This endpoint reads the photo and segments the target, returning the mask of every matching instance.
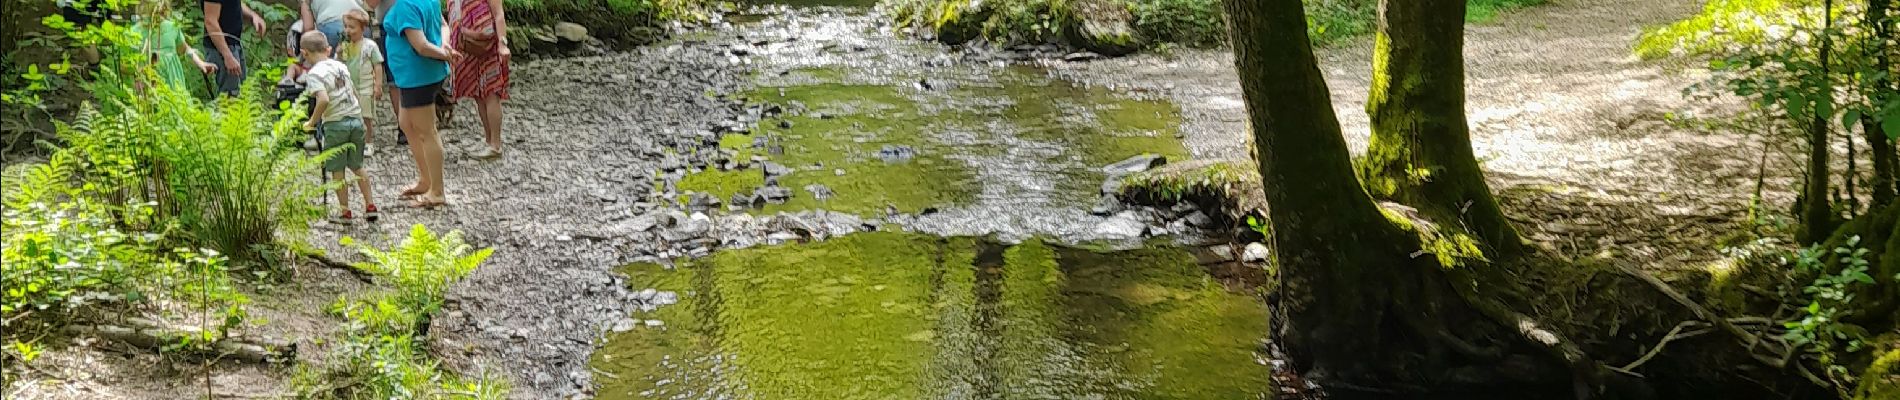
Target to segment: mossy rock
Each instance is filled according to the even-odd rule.
[[[1255,164],[1248,160],[1189,160],[1165,165],[1161,167],[1123,177],[1120,197],[1126,201],[1154,205],[1183,202],[1191,202],[1205,209],[1220,211],[1211,216],[1224,223],[1241,223],[1248,217],[1265,215],[1267,204],[1261,178]]]
[[[925,12],[929,13],[929,25],[937,41],[950,45],[960,45],[983,37],[985,24],[993,14],[993,9],[982,1],[945,1]]]
[[[1863,372],[1858,387],[1855,391],[1854,399],[1859,400],[1900,399],[1900,343],[1894,343],[1883,353]]]
[[[1078,0],[1070,3],[1069,25],[1065,31],[1066,39],[1075,45],[1103,55],[1116,56],[1131,54],[1146,46],[1146,41],[1135,27],[1135,16],[1125,4],[1107,0]]]

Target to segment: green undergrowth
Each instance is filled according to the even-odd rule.
[[[1706,54],[1726,52],[1754,45],[1769,39],[1771,31],[1786,29],[1792,26],[1818,26],[1820,12],[1804,8],[1819,5],[1820,1],[1800,0],[1712,0],[1705,4],[1700,12],[1688,18],[1666,25],[1646,30],[1638,39],[1636,53],[1647,60],[1677,54]]]
[[[429,320],[441,306],[446,287],[470,274],[494,249],[473,250],[462,239],[458,230],[439,237],[418,223],[400,244],[386,252],[365,246],[360,250],[370,260],[356,267],[372,274],[393,289],[357,297],[339,298],[328,310],[345,320],[345,332],[327,366],[300,365],[291,381],[300,398],[369,399],[420,398],[505,399],[510,389],[510,383],[498,374],[483,373],[474,377],[466,377],[444,370],[427,353],[425,336]],[[344,245],[354,245],[346,236]]]
[[[870,232],[815,243],[724,251],[668,269],[654,264],[626,267],[632,289],[652,288],[677,294],[680,303],[633,314],[635,328],[612,335],[591,362],[603,382],[599,398],[691,397],[706,393],[785,399],[939,398],[962,393],[993,393],[1002,398],[1252,398],[1268,387],[1266,370],[1254,361],[1266,328],[1266,310],[1256,297],[1227,290],[1201,270],[1187,252],[1167,247],[1103,253],[1054,246],[1035,240],[1012,246],[970,237],[942,238],[895,232]]]
[[[1003,0],[980,2],[957,0],[881,0],[883,5],[898,25],[934,33],[941,40],[955,43],[978,38],[1002,44],[1056,42],[1064,41],[1063,30],[1075,23],[1074,0]],[[1226,41],[1223,8],[1218,0],[1114,0],[1114,4],[1127,8],[1134,18],[1133,25],[1140,38],[1153,45],[1202,47],[1220,45]],[[1377,0],[1305,0],[1309,34],[1316,43],[1328,44],[1372,33],[1375,28]],[[1467,22],[1484,22],[1510,10],[1542,4],[1547,0],[1474,0],[1469,3],[1466,15]]]

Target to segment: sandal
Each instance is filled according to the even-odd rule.
[[[419,196],[417,198],[409,202],[409,206],[413,208],[419,208],[427,210],[432,210],[439,207],[448,205],[445,199],[426,199]]]
[[[379,219],[379,215],[378,208],[373,205],[368,205],[365,209],[365,222],[376,223]]]

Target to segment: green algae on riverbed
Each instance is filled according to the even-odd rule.
[[[906,233],[870,232],[817,243],[724,251],[668,270],[651,264],[628,267],[631,286],[677,292],[681,302],[632,317],[663,322],[612,335],[593,360],[602,399],[727,397],[767,399],[1014,398],[1122,398],[1155,399],[1251,398],[1267,390],[1267,370],[1255,355],[1267,329],[1265,308],[1255,297],[1230,292],[1207,276],[1184,250],[1163,247],[1103,254],[1031,241],[1011,246],[976,238],[940,238]]]
[[[1156,153],[1178,160],[1188,155],[1177,137],[1181,118],[1176,107],[1166,101],[1134,99],[1106,89],[1078,87],[1027,68],[1004,68],[967,82],[950,80],[947,89],[918,88],[919,84],[888,85],[832,83],[850,80],[852,72],[822,68],[789,71],[775,80],[784,86],[765,87],[744,96],[755,101],[783,105],[802,104],[805,110],[766,120],[750,134],[726,134],[720,145],[744,163],[759,157],[796,170],[790,175],[777,178],[779,185],[794,190],[789,203],[762,207],[762,213],[823,209],[869,216],[882,214],[888,206],[907,213],[967,204],[982,190],[983,167],[1005,167],[1056,172],[1055,196],[1086,204],[1105,177],[1099,167],[1139,154]],[[690,174],[677,183],[678,190],[706,192],[725,200],[765,184],[763,173],[756,167],[732,171],[709,170]],[[916,155],[887,161],[879,151],[900,147],[912,149]],[[821,201],[805,188],[815,184],[830,189],[835,195]],[[995,162],[1005,156],[1019,157],[1012,164]],[[1009,153],[1034,148],[1030,156]]]

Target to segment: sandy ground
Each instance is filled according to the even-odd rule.
[[[1527,237],[1569,256],[1603,255],[1633,258],[1663,269],[1688,267],[1718,256],[1713,240],[1745,221],[1756,180],[1764,134],[1740,129],[1710,129],[1682,121],[1723,120],[1737,115],[1735,102],[1710,104],[1685,97],[1682,90],[1707,78],[1707,72],[1685,67],[1683,60],[1643,61],[1635,57],[1631,47],[1644,28],[1668,23],[1695,13],[1701,2],[1690,0],[1560,0],[1466,27],[1467,109],[1476,152],[1492,184]],[[1185,50],[1166,55],[1146,55],[1088,63],[1050,63],[1059,75],[1095,84],[1164,93],[1175,99],[1188,117],[1189,146],[1199,158],[1249,158],[1245,115],[1230,53],[1218,50]],[[1370,130],[1364,107],[1370,80],[1371,45],[1364,39],[1318,51],[1336,112],[1354,154],[1363,153]],[[1791,203],[1797,179],[1790,154],[1771,155],[1765,197],[1781,210]]]

